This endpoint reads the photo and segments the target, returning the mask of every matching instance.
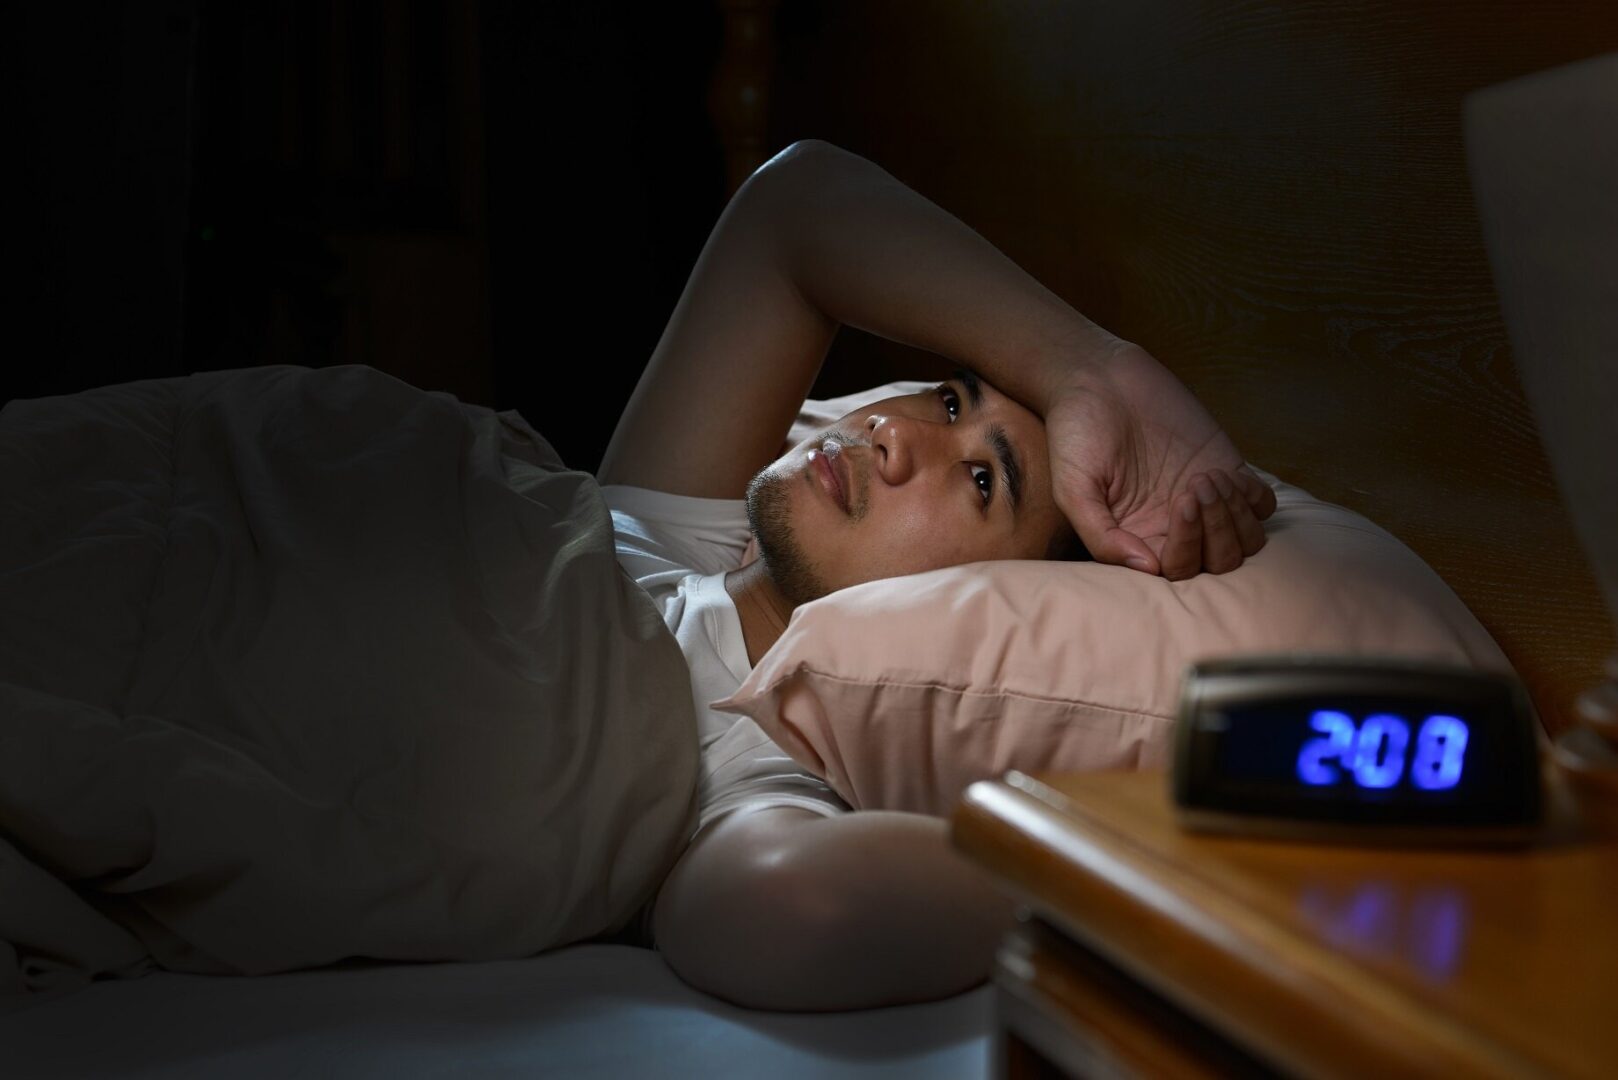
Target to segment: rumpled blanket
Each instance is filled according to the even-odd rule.
[[[0,414],[0,1009],[42,999],[102,976],[133,976],[151,969],[256,975],[359,957],[412,961],[514,959],[615,932],[630,923],[672,867],[695,820],[698,748],[687,665],[651,600],[616,564],[609,516],[593,476],[569,469],[519,414],[463,404],[360,365],[314,369],[283,365],[129,383],[66,396],[9,402]]]

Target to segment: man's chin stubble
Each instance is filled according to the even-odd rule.
[[[760,556],[776,587],[787,601],[795,606],[823,597],[831,592],[813,571],[796,539],[791,523],[788,481],[767,469],[757,474],[749,484],[746,495],[746,507],[751,529],[760,551]]]

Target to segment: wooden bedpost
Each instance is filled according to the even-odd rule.
[[[726,159],[727,199],[770,156],[766,141],[768,93],[774,69],[773,18],[777,0],[719,0],[725,23],[719,62],[709,90],[708,107]]]

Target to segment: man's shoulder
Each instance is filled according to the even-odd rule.
[[[789,863],[783,856],[792,837],[825,816],[798,806],[770,805],[756,808],[741,807],[708,823],[694,838],[660,888],[654,911],[654,936],[661,951],[676,953],[700,951],[734,918],[744,917],[747,912],[732,907],[786,904],[796,893],[783,870]]]
[[[755,868],[749,864],[779,866],[782,846],[796,831],[811,823],[825,820],[827,815],[800,806],[772,805],[749,807],[743,805],[714,819],[702,828],[687,847],[680,862],[691,860],[702,863],[705,870],[723,867],[740,873]]]
[[[771,843],[802,822],[824,820],[827,815],[801,806],[785,805],[769,805],[750,807],[744,805],[713,820],[694,838],[690,848],[706,840],[715,847],[733,848],[740,851],[768,848]]]

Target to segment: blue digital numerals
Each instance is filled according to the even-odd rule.
[[[1296,764],[1298,778],[1311,786],[1329,786],[1338,783],[1346,771],[1358,787],[1386,790],[1399,782],[1405,771],[1411,731],[1405,720],[1392,714],[1373,714],[1358,725],[1347,713],[1319,709],[1310,716],[1310,728],[1324,736],[1308,740],[1300,751]],[[1433,791],[1456,787],[1461,777],[1469,730],[1465,722],[1451,715],[1428,715],[1417,733],[1414,757],[1410,761],[1409,778],[1416,788]]]

